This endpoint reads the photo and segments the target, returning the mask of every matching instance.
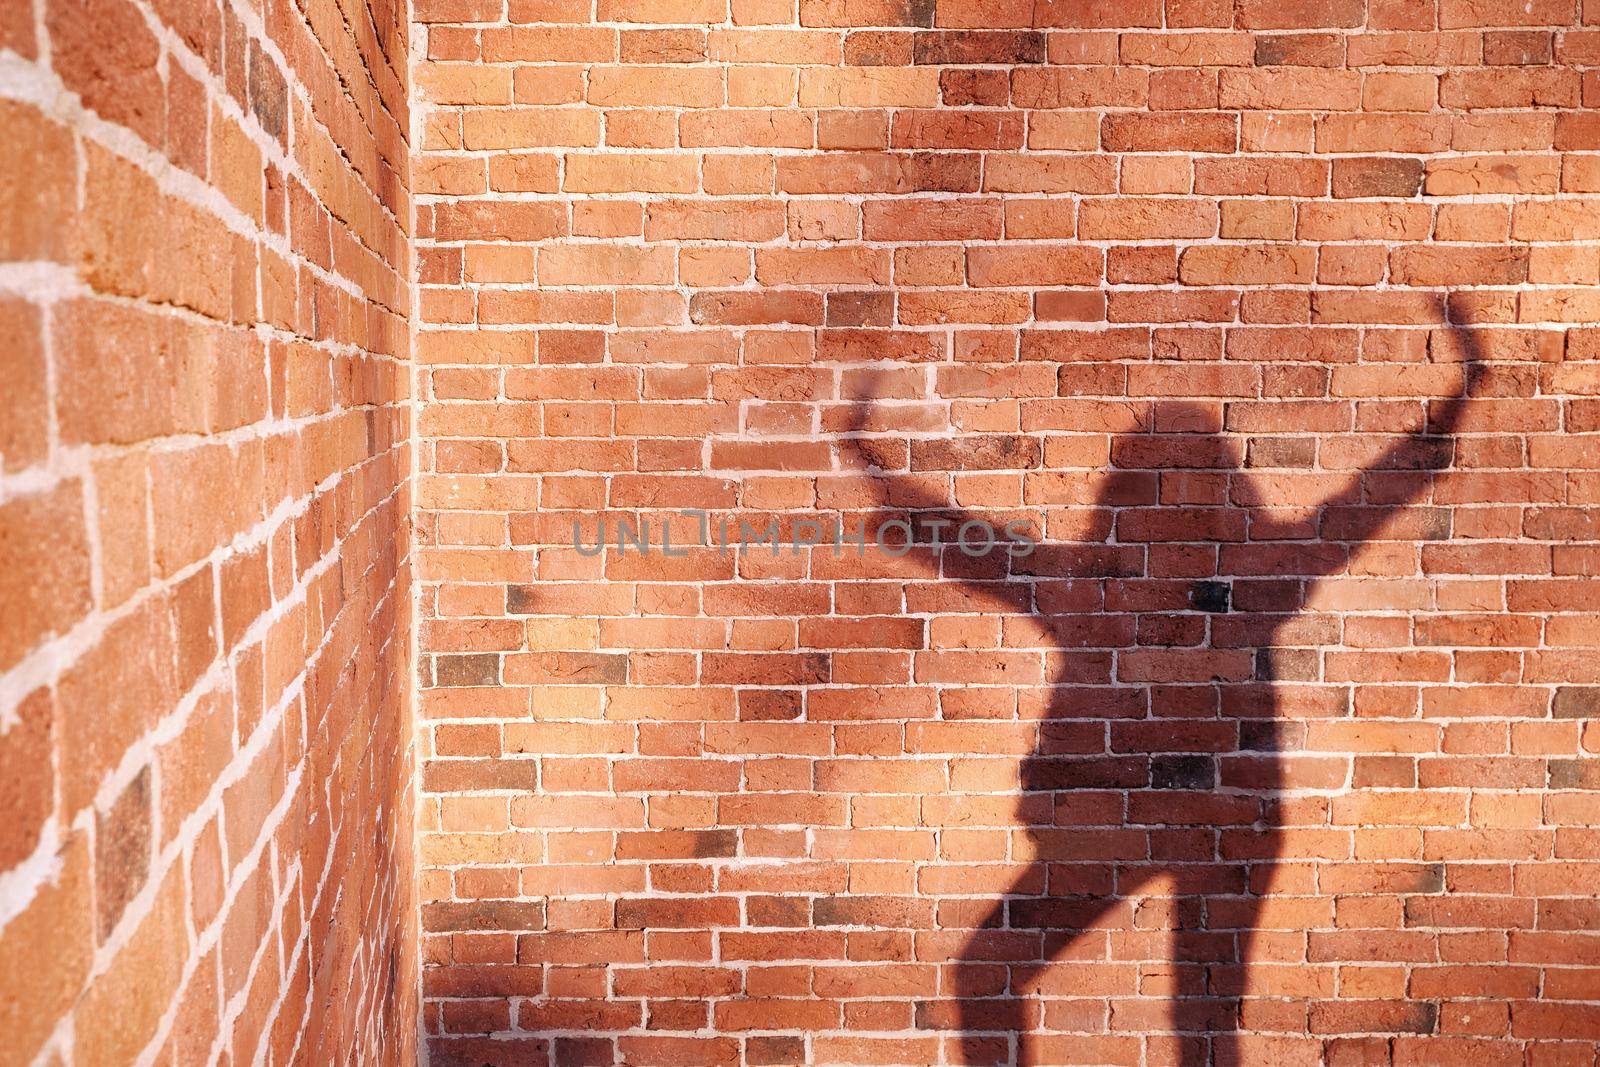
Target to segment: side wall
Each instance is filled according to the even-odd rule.
[[[0,825],[0,1063],[411,1063],[416,1009],[410,824],[408,80],[404,5],[278,0],[44,0],[0,4]]]
[[[1600,443],[1599,272],[1600,7],[1557,0],[418,0],[419,431],[424,1020],[439,1063],[1005,1063],[1024,1032],[1044,1062],[1198,1063],[1237,1026],[1246,1063],[1523,1062],[1524,1054],[1589,1061],[1597,1029],[1597,621],[1591,601]],[[697,508],[762,529],[960,509],[1024,526],[1062,546],[1028,563],[936,553],[660,551],[661,524],[692,545]],[[582,555],[601,519],[649,523],[655,551]],[[1448,402],[1474,352],[1491,364],[1461,422]]]

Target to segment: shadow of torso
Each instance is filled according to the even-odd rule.
[[[1220,433],[1126,433],[1112,439],[1110,468],[1092,492],[1090,529],[1071,541],[1002,540],[974,555],[950,546],[924,556],[935,573],[921,609],[998,616],[1000,649],[966,652],[933,646],[917,678],[946,684],[939,717],[972,720],[958,742],[982,758],[955,759],[941,816],[949,825],[994,825],[994,801],[1010,799],[1012,826],[1005,841],[986,844],[954,899],[939,908],[943,936],[927,956],[943,964],[938,998],[919,1007],[918,1026],[953,1035],[948,1060],[974,1065],[1137,1061],[1152,1044],[1165,1046],[1160,1058],[1189,1067],[1235,1062],[1250,961],[1273,953],[1274,932],[1294,958],[1300,934],[1290,926],[1272,931],[1265,920],[1288,812],[1312,817],[1329,792],[1348,787],[1349,759],[1302,754],[1309,721],[1349,715],[1349,688],[1325,679],[1321,650],[1343,643],[1338,615],[1307,612],[1320,580],[1347,569],[1351,556],[1449,464],[1460,396],[1412,435],[1394,439],[1375,463],[1394,482],[1380,500],[1371,498],[1358,472],[1313,507],[1286,518],[1266,507],[1237,440]],[[890,477],[881,488],[886,514],[954,529],[978,520]],[[1148,426],[1195,426],[1206,416],[1175,404],[1151,417]],[[1012,655],[1031,652],[1044,663],[1037,680]],[[1016,725],[1025,725],[1026,750],[1006,747]]]
[[[1329,569],[1326,546],[1248,542],[1250,511],[1221,499],[1207,507],[1161,504],[1159,474],[1153,470],[1105,475],[1092,507],[1103,540],[1040,544],[1023,555],[1010,545],[973,558],[953,548],[939,554],[941,578],[999,615],[1003,650],[1043,653],[1044,685],[1017,689],[1016,719],[1033,725],[1031,750],[1005,774],[988,764],[953,772],[957,803],[985,804],[996,789],[1013,793],[1014,827],[1005,851],[1009,885],[975,885],[961,924],[970,931],[947,965],[944,1001],[923,1011],[923,1025],[960,1031],[960,1058],[967,1063],[1061,1062],[1088,1054],[1101,1034],[1103,1058],[1121,1060],[1114,1031],[1170,1032],[1183,1063],[1210,1062],[1210,1039],[1236,1029],[1243,972],[1279,848],[1281,750],[1299,744],[1300,728],[1280,721],[1285,708],[1297,718],[1340,713],[1344,692],[1317,685],[1316,646],[1338,641],[1333,622],[1299,614],[1313,572]],[[1147,1012],[1150,984],[1164,984],[1172,994],[1171,1018],[1107,1018],[1109,1011]],[[1343,786],[1344,762],[1329,760],[1321,787]],[[965,705],[977,717],[1012,709],[973,697]],[[1150,972],[1149,960],[1172,960],[1165,975]],[[1210,470],[1224,488],[1237,470]],[[1280,561],[1263,567],[1268,550]]]

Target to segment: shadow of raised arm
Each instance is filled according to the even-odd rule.
[[[1422,426],[1396,440],[1378,458],[1354,474],[1340,491],[1318,503],[1315,536],[1319,541],[1357,545],[1369,541],[1388,520],[1421,497],[1432,484],[1435,476],[1450,466],[1455,456],[1455,435],[1473,393],[1485,372],[1480,341],[1471,330],[1454,324],[1449,328],[1464,350],[1461,385],[1455,394],[1441,401],[1426,401]],[[1411,472],[1418,476],[1402,498],[1379,502],[1364,502],[1366,475],[1375,471]],[[1252,523],[1251,540],[1260,541],[1304,539],[1304,525],[1298,522],[1276,523],[1268,519]],[[1344,561],[1325,555],[1306,560],[1318,575],[1336,571]],[[1330,529],[1329,514],[1339,508],[1338,528]]]
[[[867,446],[868,416],[877,399],[875,389],[869,388],[868,395],[854,403],[850,422],[841,440],[844,446],[854,452],[867,466],[866,479],[877,499],[876,507],[864,521],[871,529],[880,529],[885,522],[900,520],[909,522],[914,530],[922,526],[932,529],[928,519],[941,522],[950,535],[941,539],[941,544],[950,545],[955,533],[968,523],[981,523],[993,539],[993,546],[984,556],[997,560],[1008,560],[1015,551],[1032,552],[1037,542],[1016,537],[1001,525],[932,493],[908,479],[890,474],[879,465],[878,458]],[[1017,611],[1033,611],[1031,584],[1006,581],[1010,574],[1008,568],[987,581],[960,576],[985,596]],[[875,376],[871,381],[874,387],[879,379]]]

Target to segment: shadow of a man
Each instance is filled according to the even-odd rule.
[[[1183,1067],[1235,1063],[1246,970],[1280,850],[1284,754],[1301,743],[1290,722],[1346,709],[1310,705],[1331,692],[1319,686],[1318,646],[1340,643],[1332,620],[1301,614],[1320,579],[1344,571],[1352,555],[1398,512],[1426,494],[1434,475],[1452,463],[1456,428],[1482,371],[1475,337],[1459,327],[1435,332],[1434,359],[1458,362],[1462,376],[1455,394],[1427,402],[1415,430],[1375,443],[1376,454],[1337,493],[1291,518],[1278,517],[1270,493],[1244,470],[1244,440],[1225,433],[1212,410],[1185,403],[1153,403],[1136,431],[1117,435],[1093,503],[1105,540],[1029,545],[1003,538],[977,558],[947,547],[941,556],[941,577],[961,582],[1003,616],[1031,618],[1058,670],[1047,686],[1036,749],[1019,765],[1017,820],[1028,845],[1019,875],[980,914],[945,979],[946,1000],[926,1015],[925,1025],[959,1031],[961,1060],[970,1065],[1085,1062],[1084,1038],[1061,1032],[1102,1026],[1072,1013],[1071,999],[1106,995],[1092,988],[1074,988],[1071,969],[1050,970],[1092,928],[1122,908],[1118,929],[1131,929],[1133,902],[1161,878],[1170,886],[1168,923],[1172,928],[1171,1027]],[[998,527],[874,466],[872,397],[858,402],[847,439],[868,465],[882,519]],[[1190,506],[1179,480],[1203,472],[1222,495],[1203,509]],[[1031,992],[1042,985],[1062,1013],[1052,1019]],[[1338,780],[1288,783],[1335,790],[1346,785],[1342,760]],[[1192,548],[1152,566],[1157,546]]]

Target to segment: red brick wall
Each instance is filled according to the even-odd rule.
[[[1003,1058],[1018,1029],[1041,1058],[1173,1061],[1225,1043],[1241,989],[1241,1050],[1257,1058],[1519,1056],[1522,1043],[1595,1037],[1593,905],[1581,898],[1594,811],[1582,732],[1596,697],[1578,576],[1593,570],[1594,342],[1583,330],[1597,263],[1580,195],[1595,186],[1585,71],[1600,35],[1573,28],[1571,5],[1052,5],[812,4],[781,4],[603,4],[598,25],[560,4],[428,4],[421,217],[425,668],[423,829],[426,1027],[474,1063],[501,1047],[454,1035],[517,1035],[501,1058],[556,1031],[578,1057],[766,1062],[976,1062]],[[1058,543],[1024,562],[918,550],[902,558],[748,552],[587,558],[569,548],[573,520],[675,521],[679,507],[766,521],[934,512],[956,506]],[[1448,402],[1474,353],[1489,363],[1465,412]],[[1229,613],[1194,611],[1197,581],[1231,584]]]
[[[409,586],[409,194],[406,24],[403,5],[159,0],[43,0],[0,4],[0,934],[0,1062],[7,1064],[403,1063],[414,1059],[414,894],[410,861]]]
[[[1591,600],[1600,443],[1596,215],[1600,207],[1600,6],[1568,0],[1085,0],[418,0],[419,479],[424,1024],[438,1064],[577,1063],[1185,1063],[1524,1063],[1590,1063],[1600,1031],[1596,617]],[[679,546],[698,532],[680,508],[765,524],[973,516],[1018,523],[1048,544],[1028,557],[936,551],[584,553],[601,519],[672,524]],[[1472,357],[1482,360],[1470,404],[1455,404]]]

